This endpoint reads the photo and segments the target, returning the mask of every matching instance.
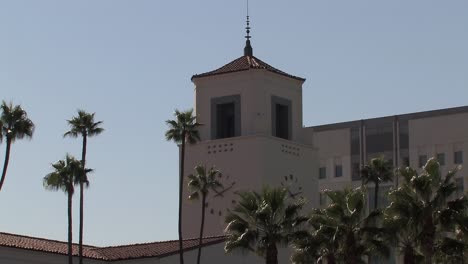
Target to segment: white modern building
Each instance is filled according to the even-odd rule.
[[[203,255],[204,263],[260,263],[260,259],[253,255],[225,254],[223,233],[226,210],[236,203],[235,191],[259,189],[266,185],[275,186],[289,186],[291,196],[301,196],[307,199],[309,207],[325,206],[327,202],[321,191],[325,189],[341,189],[345,187],[361,185],[359,168],[371,158],[383,155],[392,161],[395,167],[404,166],[421,167],[430,156],[438,157],[444,171],[465,163],[468,150],[468,106],[310,127],[303,127],[302,87],[305,79],[284,72],[255,57],[248,36],[244,55],[215,70],[192,76],[195,87],[195,108],[198,122],[204,124],[200,129],[201,141],[187,147],[184,176],[191,174],[196,165],[216,166],[223,174],[222,181],[226,189],[221,193],[212,193],[205,205],[207,209]],[[99,247],[87,246],[85,251],[86,263],[177,263],[177,241],[168,241],[115,247]],[[66,259],[66,243],[58,241],[0,233],[0,263],[64,263]],[[200,202],[183,201],[183,232],[185,237],[197,237],[200,224]],[[197,240],[188,238],[184,241],[187,263],[195,263]],[[463,168],[457,177],[460,195],[467,187],[467,169]],[[280,263],[288,263],[289,252],[284,248],[280,253]],[[395,181],[382,187],[385,191],[399,182]],[[380,198],[385,204],[385,198],[383,194]]]

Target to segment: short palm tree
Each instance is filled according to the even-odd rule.
[[[403,177],[404,181],[401,187],[389,193],[390,204],[385,211],[385,216],[384,225],[390,227],[394,227],[392,232],[396,238],[395,240],[402,251],[406,263],[417,263],[418,259],[422,259],[424,263],[430,264],[435,260],[435,256],[439,257],[445,254],[443,248],[448,243],[453,243],[452,236],[456,229],[457,221],[464,214],[468,207],[468,200],[464,196],[452,200],[450,199],[457,189],[454,179],[457,169],[451,171],[443,177],[440,173],[439,164],[436,159],[432,158],[426,164],[423,168],[422,172],[418,174],[416,170],[409,168],[399,170],[399,174]]]
[[[370,182],[374,183],[375,186],[374,191],[374,203],[373,208],[374,210],[378,208],[378,202],[379,184],[387,182],[392,181],[393,177],[393,165],[382,157],[372,159],[369,163],[365,165],[361,171],[361,177],[363,184],[367,184]]]
[[[73,157],[67,154],[64,160],[60,160],[52,165],[53,171],[45,176],[43,180],[44,187],[48,190],[56,191],[61,190],[67,194],[68,216],[68,260],[69,264],[73,264],[72,255],[72,199],[74,192],[74,186],[81,184],[82,167],[80,162]]]
[[[289,195],[287,189],[281,188],[271,188],[265,187],[261,192],[251,191],[237,193],[239,197],[239,200],[231,211],[230,209],[225,219],[227,226],[225,229],[226,240],[225,251],[230,252],[236,249],[252,251],[265,258],[267,264],[278,264],[278,251],[277,246],[288,244],[293,234],[298,231],[307,219],[301,215],[301,210],[304,204],[304,200],[293,200]]]
[[[81,163],[83,167],[85,167],[86,161],[87,145],[87,141],[88,137],[92,137],[100,134],[105,130],[99,126],[104,122],[100,121],[95,122],[94,119],[95,113],[88,113],[82,110],[78,110],[78,115],[67,121],[70,127],[70,130],[64,134],[64,137],[68,136],[75,138],[81,136],[82,138],[82,152]],[[79,263],[82,264],[83,262],[83,240],[84,210],[84,184],[88,182],[88,178],[84,170],[82,176],[81,174],[80,181],[80,208],[79,241]]]
[[[178,225],[179,247],[180,264],[184,264],[183,253],[183,246],[182,242],[183,238],[182,233],[182,208],[183,190],[184,176],[183,178],[184,171],[185,153],[185,149],[186,143],[193,144],[200,139],[199,133],[198,129],[201,124],[196,122],[196,117],[193,113],[193,110],[189,110],[182,112],[176,109],[174,114],[175,118],[174,120],[167,120],[166,123],[168,125],[169,129],[166,131],[165,136],[168,141],[173,141],[181,147],[180,151],[179,174],[179,194]]]
[[[331,203],[327,208],[321,209],[313,209],[308,222],[311,228],[307,235],[300,231],[299,236],[295,235],[295,238],[292,243],[294,248],[293,261],[299,264],[311,263],[311,260],[320,261],[326,260],[328,264],[339,263],[347,263],[352,264],[363,263],[363,257],[371,254],[389,257],[389,248],[385,242],[384,230],[375,225],[377,219],[380,215],[380,211],[376,210],[367,215],[366,210],[366,189],[362,187],[355,189],[347,189],[340,191],[326,191],[326,195],[328,196]]]
[[[14,105],[10,102],[8,105],[4,100],[1,106],[2,112],[0,118],[0,142],[2,142],[4,136],[6,140],[6,149],[4,162],[1,179],[0,180],[0,191],[5,181],[10,156],[11,144],[17,140],[25,138],[31,138],[33,134],[34,130],[34,125],[32,121],[28,118],[27,113],[20,105]]]
[[[190,192],[189,199],[192,200],[198,200],[201,196],[201,220],[199,240],[199,244],[197,260],[197,264],[200,264],[201,255],[202,247],[202,241],[204,228],[206,203],[207,197],[210,191],[211,190],[217,193],[224,187],[218,180],[221,176],[221,172],[212,167],[207,171],[205,166],[198,165],[194,168],[196,173],[188,176],[189,181],[188,188]]]

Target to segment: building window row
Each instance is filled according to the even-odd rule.
[[[454,158],[453,163],[457,165],[462,164],[463,164],[463,151],[455,151],[454,154]],[[440,166],[445,166],[446,164],[446,160],[445,153],[437,153],[436,156],[437,161],[439,162]],[[427,162],[428,158],[427,155],[419,155],[418,160],[418,165],[419,167],[423,167]]]
[[[342,165],[335,165],[334,169],[334,177],[338,178],[343,176],[343,169]],[[325,167],[320,167],[319,170],[319,179],[326,179],[327,177],[327,168]]]

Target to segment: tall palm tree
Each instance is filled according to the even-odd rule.
[[[82,138],[82,150],[81,163],[83,168],[85,168],[86,161],[87,145],[87,141],[88,137],[92,137],[100,134],[105,130],[99,126],[104,122],[100,121],[96,122],[94,120],[95,113],[88,113],[82,110],[78,110],[78,115],[67,121],[70,127],[70,130],[64,134],[64,137],[68,136],[75,138],[81,136]],[[79,263],[82,264],[83,262],[83,240],[84,210],[84,184],[88,182],[88,179],[85,171],[83,171],[83,176],[81,174],[79,188],[80,186],[80,210],[79,237]]]
[[[396,237],[397,245],[401,248],[404,255],[405,263],[417,263],[417,258],[421,258],[423,262],[428,264],[433,262],[435,255],[445,254],[440,246],[453,242],[451,239],[453,233],[456,229],[457,221],[465,212],[468,208],[468,199],[463,196],[459,198],[451,200],[451,196],[455,193],[457,188],[453,178],[454,178],[458,169],[453,170],[443,177],[440,173],[439,164],[436,159],[432,158],[426,164],[423,168],[422,172],[418,174],[416,170],[409,168],[399,170],[399,174],[403,177],[404,181],[401,187],[389,193],[390,204],[385,211],[385,217],[384,224],[390,227],[394,226],[393,232]],[[408,241],[413,241],[413,244],[409,245]]]
[[[384,183],[387,182],[392,181],[393,177],[393,165],[388,161],[383,158],[385,157],[380,157],[372,159],[369,163],[365,165],[361,171],[361,177],[363,184],[367,184],[370,182],[374,183],[375,186],[374,191],[374,210],[378,208],[378,197],[379,187],[380,183]]]
[[[201,255],[202,247],[202,241],[204,228],[205,218],[206,201],[210,190],[214,191],[215,193],[219,193],[218,190],[223,188],[223,185],[216,179],[221,177],[221,172],[212,167],[207,171],[206,166],[196,165],[195,170],[196,174],[192,174],[188,176],[189,181],[188,188],[190,192],[189,199],[192,200],[197,200],[201,197],[201,220],[199,240],[199,244],[197,260],[197,264],[200,264]]]
[[[300,232],[300,236],[295,235],[295,238],[292,243],[294,250],[292,259],[295,263],[300,264],[311,263],[311,259],[317,261],[325,261],[330,264],[339,263],[346,263],[353,264],[362,263],[363,257],[371,254],[389,257],[389,248],[385,242],[384,230],[375,225],[375,219],[380,216],[380,211],[376,210],[367,215],[366,210],[366,192],[365,188],[361,187],[356,189],[347,189],[340,191],[325,191],[331,202],[327,208],[321,209],[313,209],[308,222],[311,228],[308,233]]]
[[[175,118],[174,120],[167,120],[166,123],[168,125],[169,129],[166,131],[165,136],[168,141],[173,141],[177,144],[181,146],[180,152],[179,171],[179,207],[178,211],[179,215],[178,220],[179,252],[180,260],[180,264],[184,264],[183,253],[183,247],[182,242],[183,238],[182,233],[182,210],[183,188],[184,177],[183,176],[184,171],[185,153],[185,149],[186,143],[193,144],[200,139],[199,133],[198,129],[201,124],[196,122],[196,116],[193,115],[193,109],[182,112],[176,109],[174,114]]]
[[[250,250],[265,258],[267,264],[278,264],[278,244],[288,244],[292,235],[300,229],[302,223],[308,220],[306,217],[301,216],[301,210],[304,204],[304,200],[293,200],[288,193],[287,189],[281,188],[270,188],[266,187],[260,192],[250,191],[237,193],[239,197],[239,201],[228,213],[225,219],[227,226],[225,229],[226,240],[225,251],[230,252],[236,249]]]
[[[34,125],[32,121],[28,118],[27,113],[20,105],[14,105],[10,102],[8,105],[4,100],[1,106],[2,112],[0,118],[0,142],[2,142],[4,135],[6,140],[6,149],[4,162],[1,179],[0,180],[0,191],[4,183],[9,162],[10,155],[11,145],[15,140],[26,138],[31,138],[33,134],[34,130]]]
[[[81,183],[82,167],[80,162],[73,157],[67,154],[64,160],[60,160],[52,165],[53,171],[45,176],[43,180],[43,184],[46,189],[54,191],[62,190],[67,196],[67,202],[68,208],[67,212],[68,218],[68,263],[73,264],[72,255],[72,199],[74,192],[74,185],[77,185]]]

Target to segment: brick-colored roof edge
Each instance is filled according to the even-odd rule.
[[[63,241],[56,240],[36,237],[24,235],[15,234],[4,232],[0,232],[0,246],[4,247],[35,251],[62,255],[68,255],[67,250],[68,243]],[[94,254],[93,250],[99,248],[94,246],[88,245],[83,245],[84,254],[90,254],[86,258],[105,260],[105,258],[99,256]],[[72,243],[72,252],[73,256],[78,256],[78,243]]]
[[[117,257],[112,258],[112,257],[107,260],[110,261],[116,261],[129,260],[149,258],[157,257],[161,258],[173,255],[179,254],[178,240],[169,240],[167,241],[152,242],[144,243],[125,245],[114,246],[99,248],[99,250],[103,249],[105,251],[108,249],[114,249],[118,248],[138,246],[145,245],[164,244],[171,243],[177,243],[176,247],[175,249],[161,254],[149,255],[145,255],[134,257],[119,258]],[[204,237],[203,240],[210,240],[206,242],[202,242],[202,247],[214,245],[225,241],[225,236],[215,236],[211,237]],[[184,246],[184,252],[191,251],[197,249],[198,247],[198,238],[189,238],[182,241],[187,242],[192,241],[197,242],[197,244],[190,246]]]
[[[114,261],[158,257],[165,257],[179,253],[178,240],[169,240],[163,241],[142,243],[104,247],[100,247],[84,245],[84,258],[108,261]],[[67,242],[43,238],[0,232],[0,247],[4,247],[35,251],[61,255],[67,255],[67,251],[59,250],[61,247],[67,247]],[[114,255],[111,251],[115,249],[124,248],[131,249],[142,246],[160,246],[159,252],[165,250],[164,246],[171,246],[171,244],[176,244],[176,247],[171,248],[163,253],[146,255],[143,249],[136,253],[132,251],[133,255],[129,254],[127,257]],[[220,243],[226,240],[224,236],[214,236],[212,237],[203,237],[202,247],[204,247]],[[198,238],[190,238],[188,239],[184,239],[184,247],[184,251],[190,251],[198,248]],[[78,257],[78,244],[73,243],[73,255]],[[22,243],[8,243],[7,238],[24,242]]]
[[[278,69],[259,59],[254,56],[250,57],[251,56],[242,56],[234,60],[215,70],[199,74],[196,74],[191,77],[191,80],[198,78],[217,75],[232,73],[250,70],[261,69],[287,77],[301,81],[305,81],[307,79],[296,76],[287,73]]]

